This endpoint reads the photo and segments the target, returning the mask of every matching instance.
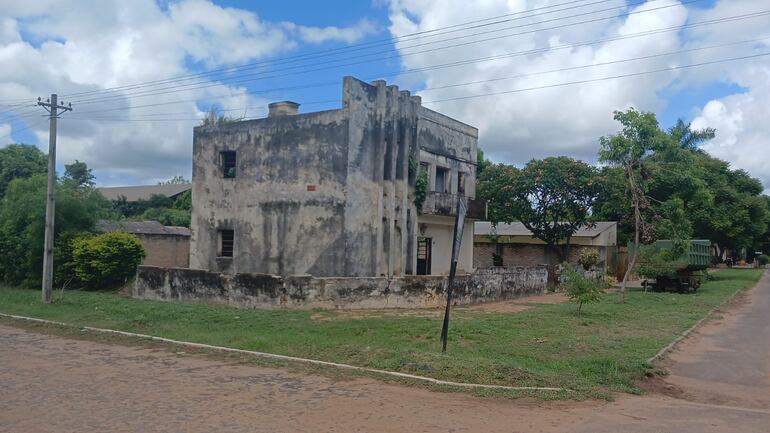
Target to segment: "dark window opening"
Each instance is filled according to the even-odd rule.
[[[224,178],[236,178],[236,151],[221,151],[220,154],[220,161]]]
[[[464,196],[465,194],[465,174],[463,173],[458,173],[458,194]]]
[[[503,260],[504,248],[503,250],[504,246],[505,245],[499,243],[495,244],[495,253],[493,253],[493,266],[500,267],[504,266]]]
[[[219,251],[219,257],[233,257],[234,245],[234,230],[219,230],[219,242],[220,246]]]
[[[447,192],[447,186],[449,182],[449,170],[445,168],[437,167],[436,168],[435,187],[435,191],[443,193]]]

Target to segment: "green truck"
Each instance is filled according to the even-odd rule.
[[[640,269],[644,269],[643,277],[649,278],[641,283],[646,287],[650,286],[658,290],[665,290],[671,288],[681,292],[697,290],[700,286],[704,273],[702,272],[710,266],[712,258],[711,251],[711,242],[707,240],[689,240],[682,254],[672,259],[670,256],[662,263],[640,263]],[[654,243],[642,247],[642,257],[646,249],[651,249],[653,253],[657,253],[674,250],[674,242],[670,240],[659,240]],[[633,252],[633,244],[629,243],[629,252]],[[660,260],[660,254],[655,259]]]

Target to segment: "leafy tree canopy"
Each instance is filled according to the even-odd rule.
[[[4,197],[9,184],[13,179],[22,178],[29,178],[37,174],[45,174],[47,171],[47,156],[35,146],[23,144],[10,144],[0,150],[0,200]]]
[[[64,179],[75,183],[75,186],[81,187],[85,186],[90,187],[94,186],[94,176],[91,169],[87,167],[86,163],[75,160],[74,163],[65,165],[65,170]]]
[[[562,260],[565,252],[554,246],[564,243],[568,244],[571,237],[581,226],[590,225],[589,216],[595,200],[599,193],[598,170],[586,163],[562,156],[530,161],[523,169],[519,170],[513,167],[500,164],[487,166],[480,177],[479,195],[489,201],[488,216],[493,223],[519,221],[532,232],[534,237],[540,239],[555,250]]]

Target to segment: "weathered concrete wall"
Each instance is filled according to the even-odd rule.
[[[458,173],[464,173],[465,196],[473,196],[475,188],[476,129],[422,107],[419,98],[379,80],[369,84],[348,76],[343,83],[342,109],[306,114],[273,116],[269,118],[195,128],[193,150],[193,210],[190,267],[228,273],[259,273],[281,275],[345,276],[366,277],[395,276],[413,273],[416,261],[417,211],[413,202],[415,174],[409,167],[425,157],[452,170],[453,194],[457,192]],[[235,235],[233,258],[219,257],[219,230],[233,230]],[[235,151],[237,162],[234,179],[224,177],[220,162],[221,151]]]
[[[439,307],[444,304],[446,295],[445,278],[434,276],[407,276],[389,279],[382,277],[359,277],[319,278],[308,276],[283,277],[259,274],[228,274],[189,269],[180,269],[139,266],[132,294],[135,298],[170,300],[215,302],[239,307],[265,309],[280,308],[310,309],[315,308],[337,309],[420,308]],[[545,289],[547,280],[547,270],[543,267],[525,268],[501,268],[480,270],[472,274],[458,275],[454,290],[454,304],[462,305],[511,299],[525,295],[542,293]]]

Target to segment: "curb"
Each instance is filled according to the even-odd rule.
[[[80,329],[100,333],[113,334],[136,338],[146,339],[183,346],[232,353],[244,354],[260,358],[272,359],[344,369],[377,374],[399,378],[415,380],[432,384],[472,389],[483,389],[517,391],[568,391],[564,388],[546,387],[519,387],[446,381],[433,378],[392,371],[369,368],[327,361],[318,360],[240,349],[183,341],[143,334],[85,326],[78,326],[62,322],[46,320],[37,318],[0,313],[0,317]]]
[[[692,326],[686,330],[675,339],[656,353],[655,355],[647,360],[648,364],[653,364],[662,359],[672,351],[678,344],[689,336],[702,325],[706,321],[712,318],[715,312],[721,309],[735,299],[738,295],[754,288],[766,275],[765,273],[757,282],[754,286],[748,288],[736,290],[731,296],[709,311],[707,315],[699,320]]]

